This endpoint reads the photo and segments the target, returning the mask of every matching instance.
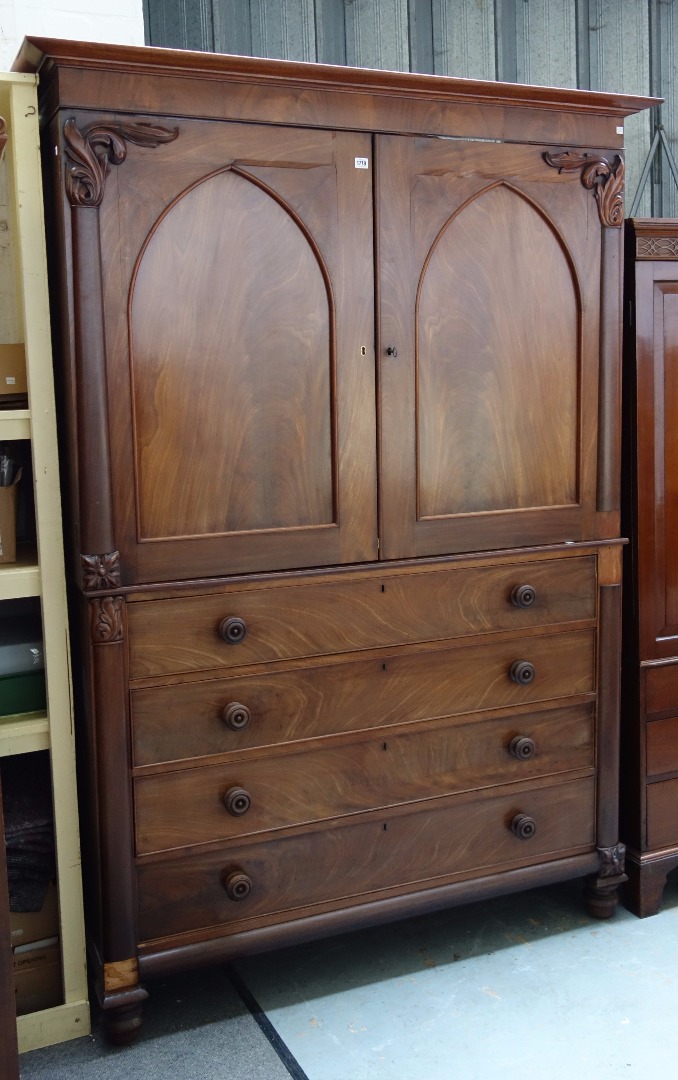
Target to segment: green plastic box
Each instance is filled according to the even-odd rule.
[[[0,716],[45,710],[46,705],[46,691],[44,669],[39,671],[0,676]]]

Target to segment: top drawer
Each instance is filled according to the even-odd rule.
[[[458,566],[427,572],[396,573],[378,569],[370,574],[330,581],[321,577],[248,589],[226,588],[212,594],[129,603],[130,677],[139,678],[205,669],[232,668],[250,664],[457,637],[470,634],[590,620],[596,617],[595,555],[538,562],[506,563],[477,567]]]

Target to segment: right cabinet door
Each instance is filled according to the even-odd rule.
[[[549,147],[422,137],[383,136],[377,139],[378,291],[379,296],[381,557],[396,558],[588,539],[596,536],[602,228],[596,200],[573,168],[560,171],[545,160]]]

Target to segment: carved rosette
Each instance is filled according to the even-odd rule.
[[[106,178],[112,165],[119,165],[125,160],[127,153],[127,143],[153,148],[176,139],[179,133],[178,128],[170,129],[148,123],[93,124],[80,131],[73,117],[64,123],[64,133],[67,154],[71,161],[66,174],[66,190],[70,204],[75,207],[98,207],[102,202]]]
[[[123,601],[122,597],[107,597],[92,601],[90,606],[91,620],[91,634],[93,642],[99,644],[107,644],[122,641],[124,636],[122,612]]]
[[[118,587],[121,583],[120,570],[120,558],[118,550],[102,555],[81,555],[82,586],[86,590],[106,590]]]
[[[559,173],[566,172],[579,172],[583,186],[594,191],[601,222],[605,227],[621,227],[624,219],[624,183],[625,167],[623,159],[617,155],[614,165],[602,157],[568,151],[557,154],[544,153],[543,157],[547,165],[557,169]]]
[[[620,843],[612,847],[597,849],[600,862],[599,878],[613,877],[619,875],[624,875],[626,849],[624,844]]]

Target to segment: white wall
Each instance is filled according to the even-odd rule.
[[[23,38],[27,35],[139,45],[144,45],[143,0],[56,0],[52,3],[47,0],[0,0],[0,70],[9,70]]]

